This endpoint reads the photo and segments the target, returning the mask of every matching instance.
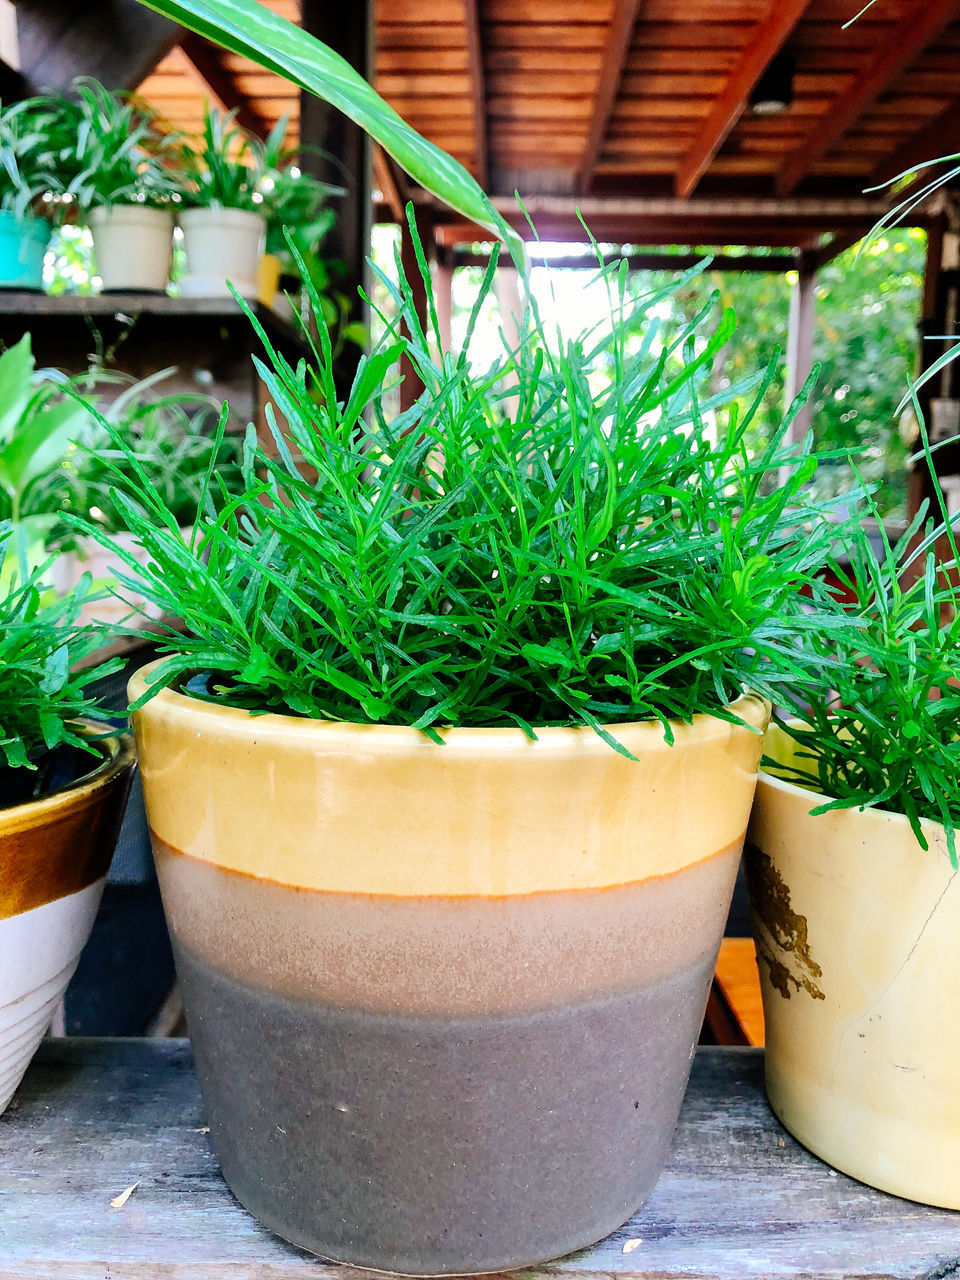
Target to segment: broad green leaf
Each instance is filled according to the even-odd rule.
[[[273,71],[335,106],[362,128],[390,154],[414,180],[462,214],[500,233],[502,225],[478,183],[455,159],[411,128],[341,56],[299,27],[254,0],[140,0],[147,6],[232,51]]]
[[[32,351],[30,334],[25,334],[18,343],[0,355],[0,447],[10,438],[33,393],[32,379],[35,363]]]
[[[31,415],[10,441],[0,451],[0,482],[12,496],[20,496],[31,481],[56,465],[80,432],[89,415],[88,408],[73,401],[66,401],[45,408]]]

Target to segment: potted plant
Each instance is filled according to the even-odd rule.
[[[165,291],[168,279],[173,241],[173,208],[181,196],[177,162],[181,144],[173,135],[164,135],[156,128],[152,114],[126,95],[110,91],[94,79],[81,78],[76,81],[75,134],[68,161],[75,170],[66,188],[90,227],[98,272],[104,291]]]
[[[62,997],[92,926],[124,807],[134,759],[132,742],[127,735],[108,735],[87,692],[91,682],[117,667],[75,669],[75,664],[89,659],[103,640],[102,633],[79,625],[77,619],[89,580],[68,597],[58,597],[48,588],[41,569],[25,569],[22,546],[16,555],[22,567],[0,592],[0,985],[0,1112],[7,1106]],[[0,561],[10,552],[13,535],[9,523],[0,525]]]
[[[955,582],[957,546],[947,525],[953,565],[937,572],[932,549],[938,530],[923,530],[922,511],[898,544],[877,555],[863,530],[852,533],[851,568],[839,578],[857,626],[828,636],[808,635],[809,652],[822,663],[823,681],[792,700],[797,717],[770,730],[751,826],[746,860],[766,1020],[766,1084],[772,1108],[791,1133],[823,1159],[868,1184],[922,1202],[960,1209],[960,1119],[955,1086],[960,1036],[951,1012],[960,994],[960,878],[957,874],[956,832],[960,822],[960,593]]]
[[[271,395],[271,448],[247,437],[244,492],[212,517],[199,512],[189,547],[151,485],[119,503],[148,555],[145,568],[129,557],[127,580],[186,627],[130,686],[149,818],[213,1138],[227,1180],[241,1201],[278,1234],[327,1257],[405,1273],[463,1273],[519,1266],[590,1243],[625,1221],[651,1189],[670,1140],[701,1020],[753,792],[766,699],[803,674],[791,630],[829,625],[825,591],[811,572],[833,536],[825,507],[803,497],[812,459],[784,448],[784,429],[758,459],[743,444],[749,420],[723,405],[764,385],[760,374],[701,403],[700,386],[733,324],[657,338],[657,294],[638,300],[650,319],[647,341],[626,349],[614,275],[610,331],[559,339],[531,306],[520,345],[490,371],[435,349],[418,325],[408,284],[397,297],[412,338],[399,341],[395,322],[360,365],[345,404],[335,396],[330,339],[321,325],[312,361],[292,369],[260,333],[270,359],[257,365]],[[428,387],[410,413],[387,422],[379,404],[405,349]],[[787,482],[766,495],[761,486],[784,466]]]
[[[63,191],[62,176],[58,170],[58,160],[69,139],[69,112],[59,99],[35,97],[22,100],[0,108],[0,288],[41,290],[43,286],[43,267],[53,223],[62,208],[57,198]]]
[[[265,220],[261,210],[264,144],[234,125],[235,111],[225,115],[206,105],[201,147],[196,151],[185,150],[186,184],[180,223],[183,230],[187,273],[179,285],[184,296],[230,296],[230,284],[243,298],[257,298],[259,269],[265,238]]]

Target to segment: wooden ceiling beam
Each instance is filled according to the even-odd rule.
[[[249,133],[263,140],[270,131],[270,122],[260,115],[249,100],[239,89],[232,73],[225,67],[221,49],[195,33],[185,33],[180,43],[182,51],[202,81],[227,111],[236,111],[236,122]]]
[[[389,155],[379,146],[374,146],[373,151],[373,163],[374,177],[385,203],[389,209],[394,221],[402,228],[406,225],[406,205],[409,199],[409,191],[405,176]]]
[[[589,192],[595,169],[617,99],[624,70],[630,50],[634,30],[644,0],[614,0],[613,15],[609,25],[602,59],[597,96],[593,108],[589,130],[578,173],[577,185],[582,194]]]
[[[957,152],[957,140],[960,135],[960,98],[948,104],[942,112],[918,132],[909,137],[892,155],[885,157],[875,170],[871,180],[872,185],[879,185],[890,181],[902,173],[944,155],[951,155]],[[924,170],[924,181],[936,176],[937,169]]]
[[[684,157],[676,174],[675,188],[678,198],[689,197],[746,108],[750,95],[772,58],[779,52],[810,4],[812,0],[774,0],[768,18],[757,26],[756,33],[728,77],[726,85],[715,101],[708,117],[694,142]]]
[[[945,28],[960,12],[960,0],[923,0],[910,15],[897,22],[849,90],[838,96],[828,113],[817,116],[802,144],[790,154],[777,175],[775,185],[778,195],[790,195],[816,163],[830,148]]]
[[[489,153],[486,81],[478,4],[479,0],[464,0],[466,34],[471,96],[474,119],[474,147],[475,175],[481,187],[487,189],[489,169]]]
[[[68,91],[77,75],[94,76],[111,89],[135,89],[182,36],[182,27],[133,0],[87,0],[81,5],[75,0],[16,0],[19,70],[32,91]]]

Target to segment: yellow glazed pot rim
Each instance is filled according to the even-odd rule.
[[[437,746],[421,730],[405,725],[359,723],[311,719],[276,713],[257,715],[244,709],[208,703],[165,687],[146,704],[157,715],[176,720],[189,719],[193,727],[231,736],[247,736],[253,731],[258,739],[300,739],[322,749],[341,750],[349,746],[371,753],[395,753],[399,751],[433,749]],[[533,726],[538,738],[534,742],[518,727],[469,727],[437,728],[445,746],[459,754],[506,754],[531,750],[558,755],[569,750],[608,752],[613,750],[591,727],[587,726]],[[664,740],[662,724],[656,720],[604,724],[616,739],[635,754],[659,749],[672,750]],[[695,715],[690,724],[671,722],[677,745],[723,737],[739,726],[707,713]],[[744,694],[727,708],[760,731],[766,727],[770,706],[756,694]],[[160,665],[160,659],[136,671],[128,683],[128,697],[135,702],[147,689],[150,673]]]
[[[118,733],[100,739],[97,745],[104,753],[104,758],[95,767],[72,783],[33,800],[0,809],[0,836],[39,826],[54,816],[60,817],[87,805],[94,794],[106,788],[123,772],[134,764],[136,756],[133,738],[130,733]],[[86,720],[80,722],[82,728],[91,733],[99,733],[104,726],[92,721]]]
[[[861,809],[857,805],[817,815],[815,820],[852,821],[864,822],[873,821],[879,825],[903,827],[912,839],[916,841],[910,822],[906,815],[880,806],[871,806]],[[821,803],[826,803],[838,798],[812,787],[804,787],[773,774],[761,765],[758,774],[758,786],[767,786],[802,803],[810,800],[810,809]],[[946,834],[942,825],[931,819],[921,819],[921,825],[928,838],[945,848]],[[766,733],[765,738],[781,736],[792,742],[777,724],[771,723]],[[804,721],[793,719],[787,723],[803,726]]]

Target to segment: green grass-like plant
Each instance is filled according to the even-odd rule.
[[[179,136],[162,132],[157,126],[155,114],[144,104],[127,94],[111,91],[93,78],[80,77],[73,82],[76,101],[68,100],[66,109],[73,113],[73,135],[62,159],[63,170],[70,176],[65,189],[83,213],[95,207],[139,203],[155,207],[170,205],[179,194],[184,179],[179,167],[183,144]]]
[[[261,188],[267,162],[264,143],[246,132],[235,123],[236,110],[225,114],[211,107],[208,102],[205,107],[203,128],[198,147],[185,146],[182,155],[184,171],[184,204],[189,207],[238,209],[262,212],[263,195]]]
[[[31,216],[40,216],[53,220],[60,216],[64,206],[55,198],[63,194],[66,179],[62,169],[62,158],[72,145],[73,131],[73,112],[66,100],[55,96],[28,98],[0,107],[0,209],[14,214],[21,219]]]
[[[15,575],[0,588],[0,769],[34,769],[41,754],[66,744],[95,752],[95,744],[78,730],[78,717],[101,718],[101,712],[89,694],[89,685],[120,667],[118,662],[75,672],[74,665],[90,655],[105,641],[101,630],[79,624],[80,611],[90,591],[89,574],[70,595],[57,597],[44,581],[45,564],[21,578]],[[6,559],[15,535],[11,524],[0,524],[0,564]]]
[[[770,375],[768,370],[714,394],[705,388],[713,359],[734,330],[732,315],[705,332],[702,314],[677,334],[662,333],[656,307],[667,291],[630,299],[625,268],[600,273],[609,298],[610,324],[565,341],[530,304],[520,340],[491,368],[473,369],[467,354],[439,353],[416,321],[412,291],[398,264],[400,287],[389,286],[411,337],[399,337],[399,321],[384,319],[385,335],[360,365],[346,401],[336,395],[329,338],[322,326],[312,359],[292,368],[261,331],[269,359],[256,362],[276,407],[269,449],[248,432],[242,497],[222,500],[215,520],[201,514],[189,546],[145,474],[135,501],[115,495],[151,558],[142,573],[130,558],[130,580],[155,604],[184,618],[187,633],[169,640],[155,688],[199,670],[212,673],[204,694],[240,707],[337,720],[410,724],[434,736],[439,725],[516,726],[533,735],[540,725],[588,724],[619,750],[611,725],[648,718],[688,720],[700,712],[719,714],[747,688],[777,700],[784,683],[805,684],[812,674],[798,635],[845,624],[815,573],[830,553],[833,503],[808,501],[805,488],[816,466],[809,444],[787,445],[790,415],[761,457],[750,457],[743,440]],[[388,422],[379,404],[405,350],[427,386],[414,408]],[[623,316],[639,309],[648,317],[641,341],[625,348]],[[496,271],[494,255],[470,322],[472,330]],[[740,417],[735,402],[749,387],[754,408]]]
[[[960,588],[957,577],[957,545],[948,519],[935,526],[923,508],[895,545],[888,542],[878,515],[875,523],[884,541],[879,555],[863,528],[850,528],[848,542],[849,568],[839,574],[848,613],[859,621],[855,631],[805,632],[803,644],[824,673],[818,687],[789,696],[800,722],[782,725],[801,746],[792,769],[768,760],[765,766],[781,777],[821,793],[825,800],[810,811],[817,814],[837,809],[878,807],[907,816],[922,848],[928,848],[921,820],[931,820],[944,826],[950,858],[957,865],[956,833],[960,823]]]

